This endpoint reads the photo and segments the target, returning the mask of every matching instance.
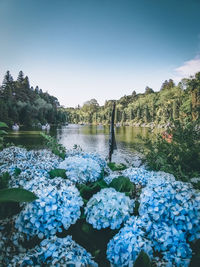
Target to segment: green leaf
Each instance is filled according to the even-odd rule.
[[[149,256],[142,250],[136,260],[134,264],[134,267],[151,267],[151,262]]]
[[[20,188],[10,188],[8,189],[4,189],[0,190],[0,203],[7,202],[29,202],[33,201],[38,198],[37,197],[35,194],[27,190]]]
[[[49,174],[51,179],[55,178],[56,177],[61,177],[65,179],[67,178],[66,174],[66,170],[64,169],[54,169],[50,171]]]
[[[111,187],[115,188],[116,191],[121,192],[128,193],[129,196],[131,196],[135,189],[135,185],[129,180],[129,178],[123,176],[119,176],[119,177],[113,179],[111,183],[110,182],[109,187]]]
[[[78,188],[81,196],[83,199],[88,200],[95,194],[100,191],[100,190],[104,188],[108,188],[108,186],[104,180],[102,179],[99,180],[94,183],[88,183],[87,185],[83,184],[77,185]]]
[[[0,122],[0,128],[8,128],[8,125],[6,123],[2,122]]]
[[[118,164],[117,164],[114,162],[110,162],[107,164],[109,168],[113,171],[121,171],[126,169],[128,167],[126,165],[122,163]]]
[[[8,187],[8,183],[10,178],[10,176],[8,172],[4,172],[0,177],[0,189],[3,189]]]
[[[6,131],[2,130],[0,130],[0,135],[6,135],[8,133]]]
[[[21,172],[21,169],[19,168],[15,168],[14,173],[17,177]]]

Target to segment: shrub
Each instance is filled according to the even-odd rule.
[[[149,167],[154,170],[161,170],[170,173],[174,174],[177,179],[185,181],[192,177],[196,177],[200,175],[200,133],[198,124],[194,122],[183,124],[176,122],[173,128],[169,129],[168,133],[172,135],[172,140],[173,141],[169,142],[158,133],[156,140],[145,140],[145,147],[144,154],[145,152],[146,161]]]

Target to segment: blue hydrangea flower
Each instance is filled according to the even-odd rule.
[[[73,149],[72,150],[68,150],[67,149],[66,158],[68,157],[79,156],[86,159],[87,158],[89,158],[94,160],[102,167],[100,168],[104,168],[106,167],[106,163],[105,159],[101,157],[98,153],[93,153],[85,152],[79,149]]]
[[[75,183],[81,183],[94,182],[99,179],[102,171],[101,167],[96,160],[89,158],[84,158],[81,156],[76,155],[76,156],[71,157],[67,157],[64,161],[60,163],[59,168],[64,169],[66,169],[66,174],[69,179]]]
[[[33,266],[66,266],[71,264],[77,266],[81,266],[85,267],[88,266],[95,267],[99,266],[93,261],[91,254],[87,252],[84,248],[80,246],[72,240],[71,235],[64,238],[60,238],[53,236],[48,239],[44,239],[39,245],[32,249],[27,253],[21,253],[13,257],[8,267],[18,266],[22,267]]]
[[[155,179],[150,182],[147,187],[143,189],[140,198],[140,203],[139,214],[145,219],[150,222],[157,223],[164,222],[170,225],[176,225],[177,230],[183,230],[187,235],[186,237],[191,241],[200,238],[200,223],[199,225],[200,217],[200,193],[198,193],[192,188],[191,184],[185,183],[179,181],[175,181],[171,182],[160,177],[160,179]]]
[[[15,187],[24,186],[27,181],[33,181],[36,177],[40,177],[44,176],[48,178],[49,177],[48,172],[52,169],[57,168],[61,160],[51,152],[47,149],[35,151],[34,150],[28,151],[24,149],[17,147],[9,147],[0,152],[0,164],[2,164],[0,167],[0,174],[7,171],[11,175],[10,186]],[[16,168],[20,168],[21,172],[16,178],[14,174]]]
[[[53,266],[57,266],[57,264],[61,264],[58,266],[63,266],[67,264],[75,264],[78,266],[92,266],[97,267],[97,265],[92,259],[92,258],[91,254],[87,252],[84,248],[80,246],[73,241],[71,236],[68,236],[64,238],[59,238],[55,236],[48,239],[46,239],[41,242],[40,247],[39,253],[41,261],[48,264],[49,263]]]
[[[175,181],[174,175],[163,172],[159,172],[149,171],[142,167],[139,168],[131,167],[122,172],[122,174],[130,179],[130,181],[137,185],[146,186],[149,181],[157,179],[157,177],[163,177],[163,178],[171,181]]]
[[[110,227],[112,229],[118,229],[122,223],[126,221],[130,216],[133,211],[134,205],[134,201],[132,200],[123,193],[118,192],[113,188],[105,188],[96,194],[89,200],[85,209],[86,219],[88,223],[92,224],[94,228],[98,229]]]
[[[110,240],[107,247],[107,257],[110,262],[111,263],[115,266],[118,267],[129,266],[133,266],[134,263],[141,251],[142,249],[151,259],[153,256],[152,244],[151,242],[147,237],[145,231],[145,225],[143,221],[139,218],[137,217],[131,217],[130,219],[120,231],[117,235],[115,235],[113,239]]]
[[[16,220],[15,227],[21,232],[25,233],[28,237],[37,235],[40,238],[48,237],[62,231],[62,227],[69,229],[70,225],[75,223],[80,216],[80,208],[83,204],[82,198],[80,196],[79,192],[76,187],[67,181],[60,178],[56,178],[49,181],[49,185],[44,188],[42,186],[41,190],[37,190],[37,194],[39,198],[33,202],[27,205],[23,211],[21,212]]]

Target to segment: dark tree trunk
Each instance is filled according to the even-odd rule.
[[[113,104],[113,108],[111,118],[110,130],[109,143],[109,162],[111,162],[112,156],[114,149],[118,149],[117,148],[115,137],[114,128],[115,112],[115,101]]]

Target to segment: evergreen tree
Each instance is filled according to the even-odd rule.
[[[17,81],[20,83],[22,83],[24,80],[24,74],[21,70],[18,75]]]
[[[2,85],[4,88],[9,85],[13,82],[13,78],[10,73],[10,71],[7,71],[4,77]]]

